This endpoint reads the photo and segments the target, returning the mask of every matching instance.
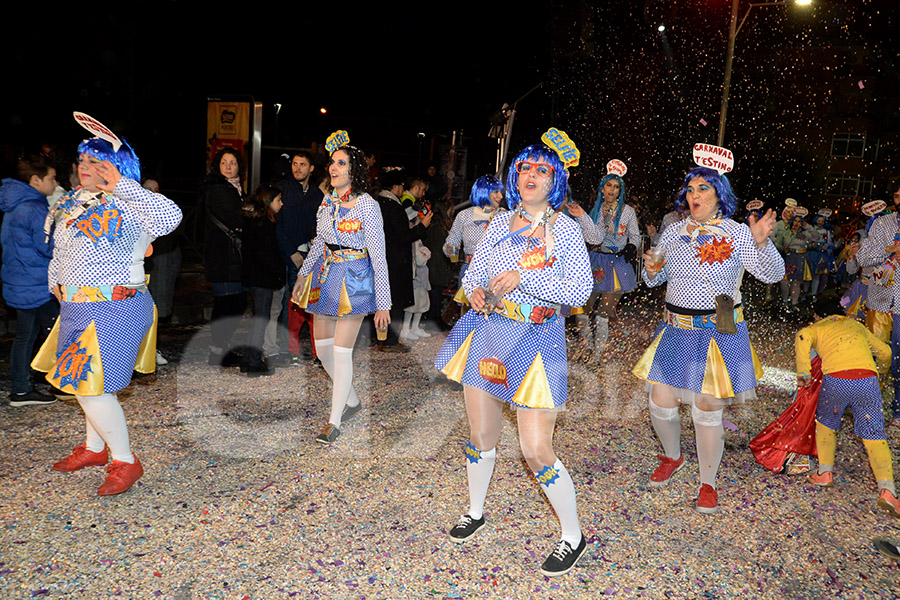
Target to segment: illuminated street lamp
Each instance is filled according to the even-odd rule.
[[[718,145],[723,146],[731,78],[735,44],[736,37],[753,8],[758,7],[780,6],[789,4],[788,0],[779,0],[767,2],[751,2],[739,24],[737,20],[739,7],[739,0],[732,0],[732,8],[730,21],[728,50],[726,60],[725,73],[718,134]],[[793,0],[793,5],[802,6],[811,4],[813,0]]]

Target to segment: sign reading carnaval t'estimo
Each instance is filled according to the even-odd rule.
[[[715,170],[721,175],[729,172],[733,169],[734,163],[734,158],[730,150],[709,144],[698,143],[693,146],[693,158],[695,163],[699,166],[711,168]]]

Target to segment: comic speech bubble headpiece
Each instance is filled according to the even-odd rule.
[[[623,161],[617,159],[613,159],[607,163],[607,174],[613,174],[622,177],[627,173],[627,167]]]
[[[793,212],[795,216],[798,216],[803,217],[807,216],[809,212],[807,208],[800,206],[796,206]]]
[[[761,209],[765,204],[760,200],[754,200],[749,202],[746,206],[747,210],[750,211]]]
[[[874,200],[862,205],[861,210],[862,214],[866,216],[871,217],[876,215],[881,212],[887,207],[887,203],[882,200]]]
[[[786,198],[785,201],[785,205],[792,208],[797,207],[798,203],[795,199],[791,198]]]
[[[817,214],[826,218],[830,217],[833,213],[832,209],[825,208],[818,210]]]
[[[84,113],[73,110],[73,115],[76,121],[85,129],[95,136],[108,142],[112,145],[114,152],[118,152],[119,148],[122,146],[122,142],[111,130],[95,119]]]
[[[734,164],[734,157],[730,150],[720,147],[702,143],[698,143],[693,146],[693,157],[694,161],[698,166],[712,168],[722,175],[732,171]]]
[[[327,138],[325,146],[329,153],[332,154],[338,149],[349,144],[349,137],[347,132],[343,130],[339,130],[334,132]]]
[[[541,140],[549,147],[555,151],[568,170],[571,167],[578,166],[580,159],[580,152],[573,141],[568,137],[566,133],[555,128],[551,128],[541,136]]]

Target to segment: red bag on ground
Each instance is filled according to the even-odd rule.
[[[800,455],[817,456],[815,437],[815,416],[822,380],[821,359],[817,355],[811,362],[811,384],[805,388],[799,387],[791,406],[750,442],[750,448],[759,464],[776,473],[781,473],[788,454],[793,453]]]

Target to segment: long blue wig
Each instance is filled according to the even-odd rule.
[[[607,182],[613,180],[617,181],[620,187],[617,203],[616,213],[613,225],[613,231],[618,232],[619,223],[624,206],[626,193],[623,179],[618,175],[609,172],[601,181],[598,189],[597,198],[593,207],[590,213],[592,220],[597,224],[601,208],[604,203],[604,199],[602,193],[603,188]]]
[[[527,160],[538,162],[543,162],[553,167],[553,182],[548,193],[548,202],[555,211],[565,202],[566,196],[568,174],[563,163],[555,152],[542,144],[533,144],[520,151],[513,160],[508,170],[507,177],[506,191],[507,203],[510,209],[516,209],[521,202],[521,198],[517,187],[518,175],[515,165],[518,161]]]
[[[82,141],[77,150],[78,154],[87,154],[102,160],[106,160],[112,162],[123,176],[136,181],[141,182],[141,174],[140,161],[129,144],[123,140],[118,152],[114,151],[112,145],[106,141],[96,137]]]
[[[490,194],[495,192],[504,190],[502,182],[496,177],[492,175],[484,175],[476,180],[472,187],[469,200],[473,206],[481,208],[491,205]]]
[[[794,215],[789,222],[788,229],[792,229],[795,222],[795,221],[799,220],[804,223],[805,223],[805,219],[798,215]]]
[[[708,167],[695,167],[686,174],[683,185],[676,196],[675,203],[676,209],[685,211],[689,213],[689,208],[686,200],[687,188],[691,180],[700,176],[714,187],[719,203],[719,208],[723,217],[730,218],[735,211],[739,201],[732,190],[731,185],[727,177]]]

